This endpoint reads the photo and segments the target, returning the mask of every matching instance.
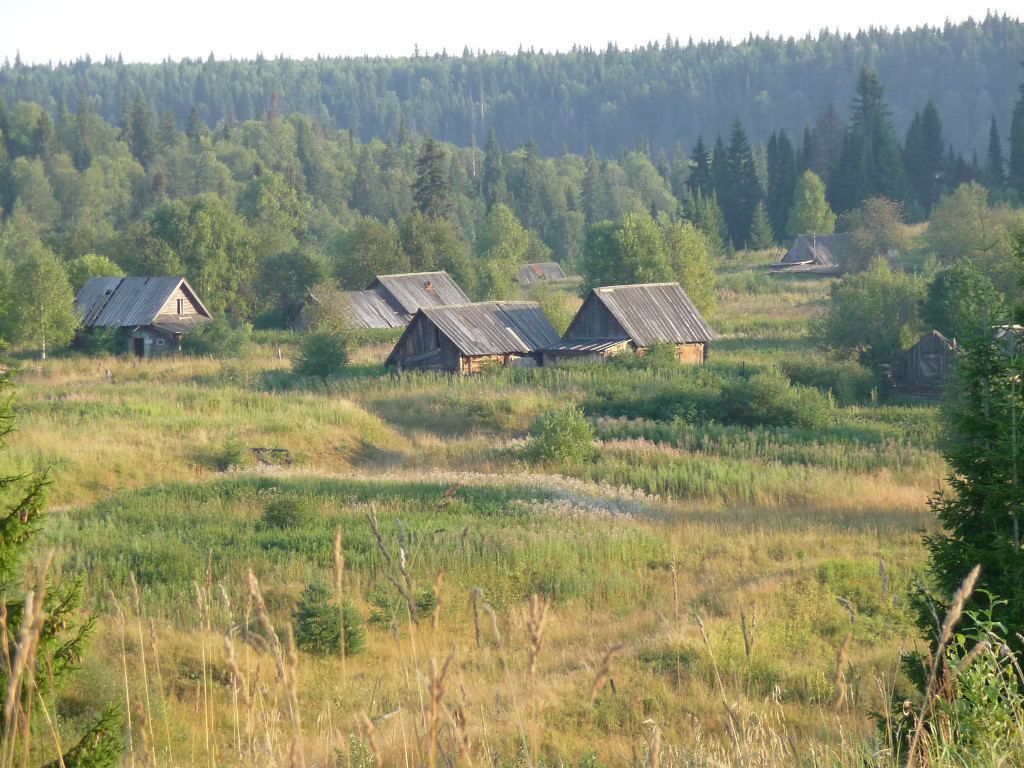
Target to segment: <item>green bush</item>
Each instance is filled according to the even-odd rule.
[[[122,328],[115,327],[95,327],[80,332],[73,346],[89,356],[115,355],[125,350],[125,336]]]
[[[285,495],[277,494],[265,505],[263,513],[263,521],[267,524],[277,528],[296,528],[306,526],[314,519],[315,515],[312,505],[307,499],[292,495]]]
[[[818,429],[828,424],[835,416],[835,406],[830,397],[813,388],[794,386],[784,374],[775,369],[769,369],[750,377],[745,384],[737,387],[738,397],[733,398],[732,422],[769,426],[789,426],[811,429]]]
[[[574,405],[566,405],[535,419],[530,428],[530,433],[533,439],[530,445],[530,452],[535,460],[547,461],[585,462],[593,458],[595,451],[593,443],[596,438],[594,429],[580,408]]]
[[[304,651],[321,654],[341,654],[341,635],[342,613],[344,617],[345,656],[363,653],[366,648],[366,632],[360,612],[348,599],[344,600],[344,611],[340,612],[332,590],[322,583],[311,583],[304,589],[293,613],[295,624],[295,638],[297,646]]]
[[[231,438],[225,442],[221,450],[217,453],[215,457],[217,468],[222,471],[226,471],[235,468],[249,466],[254,462],[250,451],[246,444],[236,438]]]
[[[303,341],[299,355],[293,362],[293,369],[296,374],[306,377],[332,378],[341,374],[348,362],[349,358],[347,338],[340,334],[317,333],[307,336]]]
[[[250,351],[252,326],[247,323],[234,321],[221,314],[197,330],[184,335],[181,343],[182,353],[198,356],[212,356],[220,358],[236,358],[244,356]]]

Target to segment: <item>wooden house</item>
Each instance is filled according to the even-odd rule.
[[[599,360],[626,350],[642,351],[655,342],[675,343],[680,363],[704,363],[709,359],[710,343],[716,336],[702,315],[678,283],[660,283],[604,287],[591,290],[560,341],[546,346],[541,351],[542,365],[555,364],[564,360]]]
[[[959,351],[955,340],[951,340],[934,330],[927,334],[911,348],[905,351],[888,372],[889,382],[896,391],[911,395],[923,397],[937,397],[941,395],[950,379],[955,356]]]
[[[84,329],[104,327],[121,329],[124,336],[124,351],[140,357],[169,354],[180,352],[180,342],[183,335],[211,321],[212,316],[184,277],[94,277],[87,281],[75,298],[75,311]]]
[[[466,374],[479,372],[485,365],[520,365],[530,367],[538,365],[536,352],[539,348],[558,341],[558,336],[537,302],[485,302],[439,307],[420,307],[384,364],[402,370],[419,369]]]
[[[566,276],[560,265],[555,262],[545,262],[543,263],[534,263],[521,266],[518,271],[517,282],[523,286],[542,281],[565,280]]]
[[[348,314],[354,327],[368,329],[404,328],[421,307],[469,304],[470,299],[451,277],[444,271],[377,276],[365,290],[346,292],[344,296],[348,304]],[[317,300],[311,296],[311,301]]]
[[[846,256],[853,244],[849,234],[837,233],[828,235],[808,234],[799,235],[789,250],[778,263],[771,265],[771,271],[777,273],[802,273],[822,275],[836,275],[841,273]]]

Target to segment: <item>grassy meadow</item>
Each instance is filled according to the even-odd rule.
[[[863,368],[821,357],[808,337],[808,322],[822,310],[829,280],[771,279],[762,268],[774,254],[739,254],[722,265],[712,362],[700,370],[617,365],[498,371],[471,378],[387,374],[380,365],[390,348],[385,338],[366,341],[353,351],[351,375],[329,384],[296,381],[288,371],[296,336],[265,333],[250,357],[236,361],[57,358],[28,365],[16,383],[17,428],[3,461],[19,470],[50,468],[54,482],[45,538],[63,575],[84,579],[88,610],[97,619],[91,651],[53,710],[70,731],[114,700],[131,716],[131,765],[514,766],[539,765],[863,765],[884,763],[890,746],[873,718],[910,689],[898,668],[900,651],[917,646],[906,594],[926,559],[920,536],[934,525],[926,500],[943,484],[939,412],[934,404],[892,400]],[[293,651],[286,627],[305,585],[339,586],[366,622],[366,653],[346,657]],[[534,418],[566,402],[577,402],[595,426],[600,446],[594,461],[542,463],[531,458],[528,429]],[[793,423],[763,423],[744,386],[770,367],[792,381]],[[255,466],[246,446],[290,450],[292,466]],[[266,511],[283,498],[303,513],[291,525],[270,519]],[[53,744],[40,739],[39,755],[53,757]]]

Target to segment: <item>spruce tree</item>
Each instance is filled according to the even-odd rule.
[[[926,104],[922,112],[915,114],[907,133],[903,158],[912,194],[925,217],[929,213],[932,207],[939,199],[944,187],[945,174],[944,154],[946,149],[942,134],[942,124],[935,106],[930,99]]]
[[[706,196],[714,193],[714,183],[711,171],[711,154],[704,144],[702,136],[698,135],[690,156],[692,167],[687,183],[687,187],[694,196],[701,194]]]
[[[208,134],[209,130],[203,121],[195,104],[190,108],[186,130],[186,135],[189,140],[194,146],[198,146],[202,138]],[[227,130],[227,121],[225,121],[225,130]]]
[[[49,476],[44,474],[4,474],[0,479],[0,495],[4,498],[6,515],[0,518],[0,589],[4,594],[7,640],[6,657],[15,659],[22,643],[28,652],[27,641],[19,638],[26,622],[27,594],[35,596],[32,612],[39,618],[36,651],[28,660],[30,666],[12,680],[11,664],[0,667],[0,685],[14,695],[12,716],[0,725],[5,746],[9,744],[19,762],[22,748],[27,761],[30,747],[24,740],[50,739],[55,735],[48,727],[40,734],[30,733],[25,723],[34,721],[29,718],[34,698],[50,697],[78,664],[93,622],[81,622],[78,611],[82,601],[81,582],[64,583],[48,574],[48,588],[41,588],[42,577],[37,577],[37,584],[26,583],[26,557],[36,544],[45,510]],[[121,715],[116,707],[109,706],[62,755],[47,765],[68,768],[103,768],[120,764],[124,744]],[[7,440],[14,430],[14,417],[9,393],[13,371],[0,372],[0,392],[5,395],[0,401],[0,450],[6,448]]]
[[[775,246],[775,238],[771,223],[763,202],[758,202],[751,227],[751,233],[748,243],[751,248],[755,250],[764,250],[769,249]]]
[[[133,101],[127,84],[122,90],[120,115],[118,126],[120,130],[119,135],[119,140],[125,142],[131,148],[133,123],[132,119]]]
[[[1011,188],[1024,196],[1024,80],[1019,87],[1019,97],[1013,109],[1008,137],[1009,151],[1007,174],[1007,182]]]
[[[985,171],[985,184],[991,189],[999,189],[1005,184],[1004,161],[1002,146],[994,113],[991,120],[990,132]]]
[[[180,134],[178,130],[177,123],[173,110],[169,109],[164,111],[160,118],[156,134],[157,141],[160,148],[165,149],[173,148],[178,142],[180,138]]]
[[[696,195],[689,197],[684,207],[687,216],[704,236],[708,244],[708,253],[711,258],[716,258],[724,254],[725,250],[724,236],[726,231],[724,217],[717,201],[717,197],[713,192],[709,197],[699,192]]]
[[[156,149],[156,140],[153,116],[144,97],[140,95],[133,106],[131,116],[131,133],[129,145],[133,155],[145,168],[149,167],[155,157]]]
[[[777,134],[772,134],[767,145],[768,181],[765,207],[773,232],[783,235],[787,232],[788,213],[791,207],[798,177],[797,162],[793,146],[785,132],[781,131]]]
[[[749,237],[751,224],[756,206],[763,194],[757,176],[753,152],[741,122],[737,117],[730,135],[730,141],[726,156],[727,185],[725,191],[720,193],[720,200],[730,239],[735,247],[742,247]]]
[[[416,164],[416,179],[413,186],[413,197],[419,211],[430,219],[449,218],[453,209],[450,184],[447,169],[447,155],[442,146],[427,134]]]
[[[892,128],[888,108],[884,101],[884,89],[876,72],[864,67],[857,84],[851,120],[846,131],[839,160],[833,174],[834,182],[830,200],[836,211],[845,212],[854,208],[864,199],[874,196],[882,196],[902,203],[907,197],[907,186],[900,149]]]
[[[689,189],[688,183],[692,175],[690,160],[685,153],[681,143],[677,140],[669,172],[668,179],[673,195],[677,200],[682,201],[687,197]]]
[[[977,564],[981,565],[980,581],[964,607],[966,614],[991,607],[991,619],[1002,626],[1001,637],[1020,657],[1024,652],[1024,560],[1022,508],[1024,504],[1024,474],[1020,463],[1024,448],[1024,357],[1018,335],[996,339],[990,327],[999,323],[997,309],[976,319],[975,335],[960,345],[963,351],[956,363],[954,383],[945,409],[949,435],[942,452],[951,471],[946,479],[951,489],[939,492],[929,504],[943,526],[941,532],[924,537],[930,556],[929,570],[940,594],[936,611],[942,617],[949,599],[967,573]],[[928,636],[936,632],[931,610],[926,608],[920,611],[919,623]],[[1018,239],[1017,252],[1024,258],[1024,242]]]
[[[488,211],[495,203],[495,197],[503,177],[503,166],[501,149],[496,137],[495,129],[491,128],[488,134],[483,163],[483,173],[482,190],[485,204]]]
[[[608,210],[607,191],[601,165],[592,146],[586,159],[581,194],[581,202],[586,224],[591,225],[608,219]]]
[[[88,98],[84,92],[79,95],[75,126],[75,137],[71,151],[72,161],[78,170],[84,170],[90,166],[96,151],[96,126],[94,121],[99,120],[92,111]]]

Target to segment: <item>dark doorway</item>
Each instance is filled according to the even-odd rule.
[[[133,350],[135,355],[139,357],[145,357],[145,339],[143,338],[137,337],[133,339]]]

